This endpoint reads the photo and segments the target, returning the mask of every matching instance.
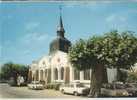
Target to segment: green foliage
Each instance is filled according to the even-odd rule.
[[[74,66],[75,67],[78,69],[81,69],[79,70],[83,69],[83,66],[88,67],[89,67],[88,62],[89,64],[89,60],[87,58],[88,56],[86,50],[86,42],[84,40],[80,39],[80,40],[75,43],[77,44],[72,45],[72,47],[70,49],[69,54],[70,60]]]
[[[6,64],[2,65],[1,69],[0,78],[5,80],[9,80],[12,76],[14,79],[15,81],[17,77],[17,74],[19,74],[25,78],[26,79],[27,79],[28,71],[28,67],[25,66],[20,64],[15,64],[10,62],[8,63],[4,63]]]
[[[103,35],[104,36],[94,36],[86,40],[81,39],[74,44],[72,46],[69,51],[69,57],[70,61],[72,64],[72,66],[80,70],[91,69],[92,69],[92,76],[96,75],[94,76],[95,79],[91,78],[91,83],[93,88],[91,88],[92,92],[90,92],[90,94],[96,96],[95,94],[98,92],[99,88],[100,84],[101,86],[102,79],[105,79],[105,76],[101,75],[100,75],[101,77],[99,79],[99,73],[102,73],[108,66],[109,68],[111,67],[119,69],[121,68],[126,69],[130,69],[137,61],[137,36],[132,34],[134,33],[129,31],[120,33],[118,31],[114,30],[115,31],[112,31]],[[105,71],[104,73],[106,73]],[[102,77],[104,78],[101,78]],[[96,86],[97,85],[99,86]],[[97,89],[94,89],[95,88]]]
[[[137,62],[137,37],[132,33],[128,31],[127,32],[123,32],[120,34],[119,35],[117,31],[113,31],[111,32],[106,34],[105,37],[105,39],[108,41],[105,41],[106,46],[105,49],[106,49],[105,52],[107,52],[105,58],[106,58],[106,62],[107,62],[106,66],[111,67],[109,66],[114,67],[128,69]]]
[[[128,72],[127,82],[137,82],[137,72],[130,72],[129,74]]]
[[[74,44],[72,46],[69,51],[69,56],[70,60],[74,67],[81,70],[84,69],[94,68],[98,63],[107,67],[112,67],[128,69],[137,62],[137,36],[132,34],[134,33],[129,31],[126,32],[118,33],[119,32],[115,30],[113,31],[112,31],[103,35],[104,36],[94,36],[86,40],[81,39]]]
[[[49,84],[51,83],[45,85],[46,90],[47,89],[53,89],[53,84]]]

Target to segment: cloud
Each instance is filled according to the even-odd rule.
[[[41,24],[38,22],[31,22],[27,23],[25,27],[27,30],[31,30],[36,28]]]
[[[22,37],[21,41],[24,43],[29,44],[33,42],[34,43],[45,41],[48,37],[49,39],[49,35],[45,33],[42,33],[32,32],[27,34],[23,37]]]
[[[114,14],[110,15],[106,18],[107,23],[108,22],[112,22],[119,21],[124,22],[128,19],[126,17]]]

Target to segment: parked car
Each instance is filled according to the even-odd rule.
[[[65,84],[60,86],[59,90],[63,93],[65,93],[74,94],[75,96],[80,95],[84,95],[84,92],[83,92],[87,87],[86,88],[83,84],[79,83],[73,83],[69,84]]]
[[[32,81],[32,83],[28,84],[28,88],[30,89],[39,90],[43,90],[44,89],[44,85],[42,84],[38,81]]]
[[[137,97],[137,84],[135,83],[127,83],[126,85],[125,83],[125,88],[128,92],[130,96],[135,97]]]
[[[123,84],[118,84],[112,83],[114,84],[107,84],[102,88],[101,89],[101,94],[104,96],[117,97],[124,97],[129,96],[129,94],[125,88]]]

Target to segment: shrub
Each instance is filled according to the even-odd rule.
[[[60,84],[58,83],[51,83],[53,84],[50,83],[48,84],[46,84],[45,87],[47,89],[52,89],[59,90]]]
[[[47,89],[53,89],[53,84],[49,83],[50,84],[46,84],[45,87]]]
[[[128,73],[127,83],[128,82],[137,82],[137,73],[135,72],[132,72]]]
[[[53,87],[55,90],[59,90],[59,88],[61,84],[54,84]]]
[[[46,84],[45,87],[47,89],[51,89],[51,84]]]
[[[44,85],[45,83],[45,81],[40,80],[40,83]]]

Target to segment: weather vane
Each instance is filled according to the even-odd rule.
[[[60,13],[60,17],[62,14],[61,15],[62,10],[62,5],[60,5],[59,7]]]

